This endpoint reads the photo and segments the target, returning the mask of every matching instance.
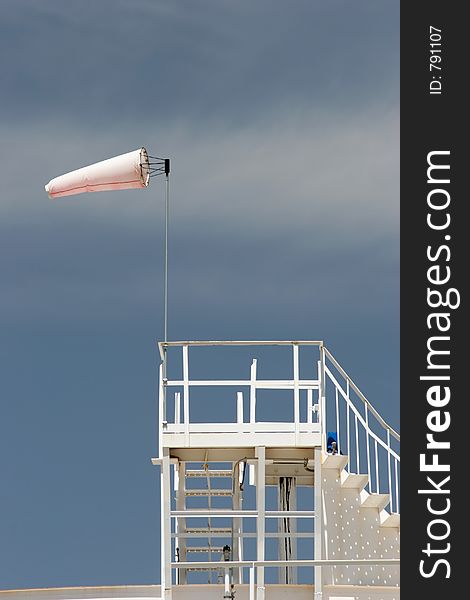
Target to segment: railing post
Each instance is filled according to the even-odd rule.
[[[293,366],[294,388],[294,416],[295,438],[295,444],[297,445],[299,442],[300,418],[299,388],[299,349],[298,344],[294,343],[292,347],[293,349]]]
[[[350,436],[350,391],[349,380],[346,380],[346,393],[347,401],[346,399],[347,411],[347,454],[349,458],[349,462],[351,460],[350,449],[351,449]],[[348,463],[348,471],[350,471],[350,463]]]
[[[395,506],[395,512],[399,513],[399,496],[398,477],[398,462],[396,458],[395,459]]]
[[[393,510],[393,496],[392,491],[391,468],[391,458],[390,435],[390,431],[391,430],[387,429],[387,443],[388,465],[388,491],[390,498],[390,511],[392,514]]]
[[[174,396],[174,400],[175,404],[174,409],[174,423],[178,425],[180,424],[181,420],[181,416],[180,397],[180,393],[176,392]]]
[[[366,436],[366,441],[367,463],[367,468],[369,494],[372,492],[371,483],[371,473],[370,450],[369,430],[368,417],[368,408],[365,404],[365,420],[366,428],[365,426]]]
[[[244,420],[243,407],[243,392],[239,391],[238,393],[237,391],[237,423],[239,424],[243,424]]]
[[[253,359],[251,367],[250,382],[250,424],[256,423],[256,388],[257,366],[257,360]]]
[[[185,443],[185,447],[189,447],[189,426],[190,422],[189,407],[189,368],[188,345],[184,344],[182,349],[183,353],[183,411],[184,425]]]
[[[340,453],[341,448],[340,439],[340,429],[339,408],[339,393],[337,388],[335,386],[335,400],[336,416],[336,420],[337,442],[337,451],[339,455]]]
[[[313,390],[308,388],[307,393],[307,423],[312,425],[313,421]]]
[[[358,418],[356,413],[355,416],[355,430],[356,450],[356,473],[359,474],[360,472],[360,465],[359,444],[358,423]]]
[[[378,494],[380,493],[379,474],[379,463],[378,446],[377,439],[375,439],[375,456],[376,466],[375,464],[376,470],[376,493]]]
[[[322,374],[321,378],[322,394],[322,404],[323,426],[323,448],[326,452],[326,445],[327,425],[326,402],[326,382],[325,359],[325,354],[322,346],[321,349],[321,364]]]
[[[326,384],[325,361],[325,355],[324,348],[322,345],[319,347],[320,353],[320,359],[318,363],[319,394],[320,421],[321,425],[322,443],[322,450],[326,453]]]

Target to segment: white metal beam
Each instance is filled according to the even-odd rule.
[[[256,497],[258,518],[257,519],[257,561],[265,561],[265,477],[265,446],[260,446],[256,448],[255,454],[258,460],[256,465],[257,475]],[[257,571],[257,589],[256,600],[264,600],[265,596],[264,571],[264,567],[259,567]]]
[[[322,495],[322,475],[321,471],[322,465],[322,453],[321,448],[316,448],[314,456],[315,463],[314,472],[314,500],[315,504],[314,537],[314,560],[323,560],[322,546],[323,524]],[[322,600],[322,566],[317,564],[314,568],[315,596],[315,600]]]

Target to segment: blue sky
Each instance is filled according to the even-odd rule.
[[[172,157],[170,339],[323,339],[385,418],[398,427],[399,325],[399,37],[397,1],[306,1],[150,0],[57,1],[3,0],[0,25],[0,164],[2,185],[0,199],[0,588],[157,582],[159,553],[157,473],[148,459],[156,454],[156,395],[158,356],[154,343],[162,336],[162,249],[163,185],[155,180],[147,191],[86,195],[51,202],[42,186],[58,174],[145,145],[152,154]]]

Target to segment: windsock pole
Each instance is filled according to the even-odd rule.
[[[169,218],[169,198],[170,186],[169,182],[170,164],[170,159],[165,159],[166,194],[165,195],[165,237],[164,260],[164,341],[168,342],[168,240]]]
[[[164,171],[166,180],[165,193],[165,223],[164,246],[164,342],[168,342],[168,248],[169,226],[169,202],[170,184],[169,180],[170,166],[170,159],[164,159]],[[166,412],[166,394],[167,388],[166,384],[167,378],[167,348],[165,344],[163,355],[163,367],[162,371],[163,379],[163,409],[164,413],[162,416],[163,423],[167,423]]]

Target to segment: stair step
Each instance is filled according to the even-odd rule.
[[[232,490],[216,489],[195,489],[193,490],[185,490],[185,495],[188,496],[224,496],[228,497],[233,495]]]
[[[349,458],[347,455],[335,454],[328,454],[324,453],[322,459],[322,467],[330,469],[337,469],[341,471],[347,465]]]
[[[366,491],[362,490],[360,494],[361,502],[361,506],[367,508],[377,508],[380,512],[386,507],[390,500],[389,494],[382,494],[374,493],[370,494]]]
[[[385,510],[380,511],[380,524],[382,527],[395,528],[400,528],[400,514],[396,513],[389,513]]]
[[[343,469],[340,475],[341,487],[349,489],[354,488],[359,490],[363,490],[363,489],[368,482],[368,476],[364,474],[359,474],[349,473]]]
[[[186,533],[198,534],[207,533],[208,535],[215,534],[223,534],[232,535],[232,528],[229,527],[225,528],[194,527],[195,528],[189,527],[185,528]]]
[[[214,547],[210,548],[206,546],[204,547],[186,547],[186,552],[189,553],[206,553],[208,554],[209,552],[216,553],[220,553],[220,555],[223,551],[223,547]]]
[[[230,470],[187,470],[185,474],[187,478],[188,477],[217,477],[232,478],[232,471]]]

